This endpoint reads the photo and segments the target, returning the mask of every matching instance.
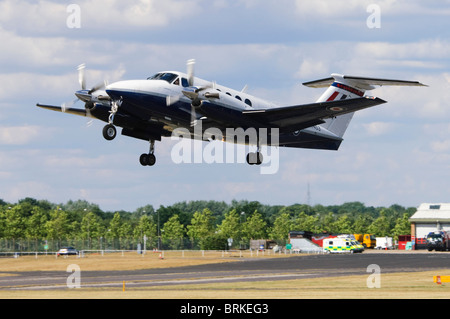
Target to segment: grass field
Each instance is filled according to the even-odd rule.
[[[450,269],[444,269],[439,271],[416,272],[410,273],[381,273],[381,288],[367,288],[367,281],[368,275],[318,278],[272,281],[244,282],[239,283],[185,284],[157,287],[135,288],[126,286],[124,292],[122,287],[98,288],[85,288],[50,291],[26,291],[22,290],[12,291],[0,291],[0,298],[4,299],[13,298],[25,298],[90,299],[139,299],[143,298],[158,299],[206,299],[250,299],[305,298],[309,299],[334,298],[344,299],[348,298],[363,299],[394,299],[398,298],[407,299],[450,299],[450,283],[437,284],[433,282],[433,275],[450,275]],[[115,270],[138,269],[161,267],[172,267],[210,263],[233,261],[249,256],[239,252],[224,255],[220,252],[185,252],[165,252],[164,259],[160,259],[158,254],[149,253],[144,256],[135,253],[95,255],[90,255],[85,258],[44,256],[32,257],[6,258],[0,259],[0,271],[66,270],[68,264],[78,264],[82,270]],[[257,258],[276,258],[283,255],[260,256]]]

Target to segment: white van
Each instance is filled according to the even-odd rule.
[[[337,238],[327,238],[323,240],[323,251],[327,253],[349,253],[362,252],[364,249],[357,241],[350,238],[341,238],[335,237]]]

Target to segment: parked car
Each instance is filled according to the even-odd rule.
[[[63,247],[57,252],[57,256],[64,255],[77,255],[78,253],[78,252],[75,248],[71,247]]]

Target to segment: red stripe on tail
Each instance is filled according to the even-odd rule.
[[[340,92],[335,91],[327,100],[328,101],[333,101],[339,93]]]

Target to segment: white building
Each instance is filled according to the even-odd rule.
[[[418,208],[415,214],[410,217],[411,227],[411,236],[417,239],[426,237],[428,233],[440,230],[450,231],[450,203],[422,203]]]

